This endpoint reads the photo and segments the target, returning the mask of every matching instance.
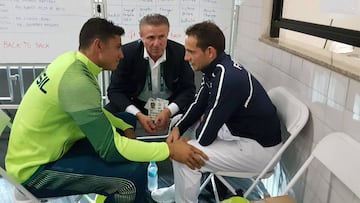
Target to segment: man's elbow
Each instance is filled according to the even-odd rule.
[[[113,162],[117,162],[126,161],[127,159],[120,154],[116,149],[116,147],[110,147],[110,149],[101,151],[98,153],[100,158],[106,162],[110,162],[109,163]]]

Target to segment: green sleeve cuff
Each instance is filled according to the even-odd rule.
[[[170,153],[168,146],[165,142],[145,142],[133,139],[130,139],[124,136],[116,136],[114,137],[115,141],[115,145],[119,153],[128,160],[140,162],[159,161],[165,160],[169,157]]]
[[[103,107],[103,111],[106,116],[114,127],[115,127],[122,130],[122,131],[126,131],[125,130],[130,128],[134,128],[133,126],[127,123],[121,119],[116,117],[111,113],[105,109]]]

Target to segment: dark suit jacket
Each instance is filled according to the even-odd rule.
[[[107,91],[110,102],[105,108],[113,113],[125,111],[126,107],[133,104],[139,108],[144,114],[146,111],[143,107],[145,104],[137,99],[138,96],[144,88],[146,80],[146,72],[149,66],[148,60],[144,59],[144,46],[141,40],[137,40],[124,45],[123,45],[122,50],[124,54],[124,59],[120,61],[117,69],[112,74],[110,83]],[[191,103],[194,98],[196,88],[194,82],[194,73],[188,62],[184,60],[185,49],[182,45],[174,41],[168,40],[166,50],[166,58],[164,72],[165,85],[173,93],[168,99],[169,103],[174,102],[179,106],[180,112],[184,112]]]

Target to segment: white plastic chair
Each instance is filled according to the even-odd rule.
[[[348,135],[342,132],[333,132],[324,137],[316,146],[308,158],[303,164],[288,184],[283,193],[283,194],[287,194],[301,176],[306,170],[314,159],[318,160],[333,174],[342,182],[360,199],[360,176],[358,175],[360,170],[360,143]]]
[[[244,194],[244,197],[247,197],[250,193],[256,186],[262,178],[266,178],[270,176],[273,172],[273,167],[279,160],[281,156],[286,149],[296,137],[303,128],[308,120],[309,115],[309,111],[306,105],[298,99],[283,87],[276,87],[267,92],[274,105],[276,106],[278,115],[281,122],[283,124],[290,135],[283,145],[266,166],[260,173],[229,172],[223,172],[211,173],[206,179],[201,186],[200,189],[202,191],[208,182],[211,180],[216,202],[219,202],[219,199],[214,179],[214,175],[236,196],[236,191],[222,176],[241,178],[256,178],[255,180],[249,188]]]
[[[23,186],[19,183],[17,182],[10,176],[8,174],[1,166],[0,168],[0,175],[11,184],[15,187],[14,190],[17,190],[21,192],[21,193],[30,200],[25,202],[30,203],[37,203],[46,202],[52,199],[58,199],[56,198],[43,198],[39,199],[37,198]],[[12,126],[11,119],[1,108],[0,111],[0,137],[6,128],[7,127],[11,128]],[[79,195],[75,198],[74,202],[79,202],[83,195]],[[92,202],[90,198],[86,195],[84,195],[85,199],[89,201],[90,202]]]

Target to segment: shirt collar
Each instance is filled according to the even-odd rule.
[[[201,71],[207,75],[211,75],[216,67],[217,64],[221,63],[222,60],[226,57],[228,57],[228,55],[227,55],[223,52],[217,56],[208,66],[201,70]]]
[[[166,61],[166,49],[163,54],[158,60],[160,63]],[[143,58],[147,60],[151,59],[145,47],[144,48],[144,53]],[[155,60],[154,63],[156,63]]]
[[[80,61],[85,64],[88,69],[94,76],[98,76],[99,74],[103,69],[94,63],[86,56],[82,53],[78,51],[76,54],[76,59]]]

